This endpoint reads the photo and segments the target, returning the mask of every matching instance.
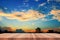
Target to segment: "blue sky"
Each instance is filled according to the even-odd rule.
[[[55,28],[60,28],[60,1],[58,0],[0,0],[0,25],[3,26],[13,27],[25,29],[35,29],[36,27],[40,27],[42,29]]]

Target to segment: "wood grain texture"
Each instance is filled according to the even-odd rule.
[[[4,34],[0,34],[0,40],[60,40],[60,34],[52,33],[2,33]]]

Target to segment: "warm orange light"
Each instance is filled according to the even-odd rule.
[[[48,30],[44,29],[46,30],[42,30],[42,32],[48,32]]]

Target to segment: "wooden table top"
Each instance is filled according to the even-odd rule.
[[[0,40],[60,40],[60,34],[54,33],[2,33],[4,34],[0,34]]]

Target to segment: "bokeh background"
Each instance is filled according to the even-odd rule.
[[[46,31],[51,29],[55,30],[60,31],[60,0],[0,0],[0,28],[1,26],[2,30],[5,29],[15,31],[17,29],[21,29],[25,31],[26,32],[34,32],[34,30],[38,27],[42,29],[40,30]]]

